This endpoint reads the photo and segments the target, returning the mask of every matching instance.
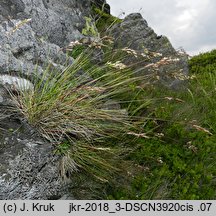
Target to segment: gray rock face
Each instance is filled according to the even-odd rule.
[[[160,56],[152,57],[151,61],[144,61],[138,58],[131,58],[129,63],[133,62],[133,63],[137,62],[142,61],[142,66],[146,66],[147,64],[159,62],[163,59],[168,60],[173,59],[173,61],[168,64],[160,65],[158,72],[162,84],[171,88],[177,88],[181,86],[183,82],[176,77],[172,77],[174,73],[179,74],[181,73],[184,76],[188,76],[187,56],[183,54],[179,54],[172,46],[167,37],[163,36],[158,36],[151,27],[149,27],[147,23],[139,13],[135,13],[127,16],[121,23],[114,25],[110,32],[115,39],[115,47],[122,48],[127,47],[134,50],[145,54],[145,48],[149,51],[154,53],[158,53],[163,54]],[[148,70],[141,70],[141,72],[148,73],[153,72],[152,67],[149,67]],[[173,73],[172,75],[169,73]]]
[[[65,196],[66,186],[59,174],[59,158],[53,154],[53,147],[40,138],[36,131],[24,122],[22,118],[9,112],[13,105],[5,88],[7,85],[20,87],[20,82],[27,82],[35,76],[40,76],[46,67],[51,65],[53,69],[63,69],[68,63],[72,63],[73,59],[67,57],[62,48],[71,41],[82,38],[81,31],[85,24],[84,16],[90,16],[90,0],[84,0],[80,1],[74,0],[66,0],[62,1],[56,0],[1,0],[0,3],[0,114],[0,195],[0,199],[58,199]],[[15,76],[24,78],[19,80]]]
[[[172,46],[168,39],[164,36],[159,39],[157,39],[157,35],[152,28],[148,26],[147,21],[143,19],[143,18],[140,13],[135,13],[127,16],[125,18],[122,22],[118,24],[112,29],[112,33],[116,40],[116,45],[124,47],[129,47],[135,50],[143,50],[146,48],[151,51],[163,53],[175,54],[175,50]]]
[[[56,1],[42,0],[10,0],[8,1],[0,1],[0,73],[10,73],[29,74],[31,77],[33,73],[42,74],[44,69],[49,63],[58,69],[62,69],[66,62],[67,58],[61,49],[71,41],[82,38],[83,37],[80,32],[85,24],[84,16],[88,16],[90,13],[89,9],[90,1],[86,0],[79,2],[75,0]],[[73,62],[71,58],[69,62]]]
[[[60,46],[66,45],[68,42],[81,37],[79,30],[82,30],[83,26],[85,23],[83,17],[87,15],[88,5],[89,2],[85,0],[80,3],[78,1],[74,0],[57,1],[57,0],[52,1],[48,0],[32,0],[34,1],[26,0],[22,0],[25,5],[24,13],[31,17],[32,19],[31,27],[38,37],[43,37],[51,43],[56,44]]]
[[[1,112],[0,121],[0,128],[1,133],[0,138],[0,155],[1,153],[0,162],[0,199],[54,199],[59,198],[64,195],[65,189],[58,171],[59,163],[59,158],[53,155],[53,149],[51,145],[45,142],[38,137],[36,131],[24,122],[17,116],[12,117],[8,111],[6,112],[4,108],[0,107]]]

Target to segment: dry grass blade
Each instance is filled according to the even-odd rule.
[[[210,135],[213,135],[210,131],[200,126],[196,125],[193,124],[192,127],[194,127],[196,130],[201,131]]]

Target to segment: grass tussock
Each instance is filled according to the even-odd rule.
[[[61,168],[63,176],[78,168],[81,168],[91,173],[100,180],[106,181],[113,173],[118,171],[115,161],[118,161],[118,156],[128,148],[121,145],[126,136],[133,136],[144,133],[136,116],[129,115],[127,107],[131,106],[132,100],[121,98],[122,95],[128,95],[128,93],[138,94],[140,90],[136,84],[140,79],[144,80],[145,76],[134,76],[134,72],[130,66],[125,64],[118,60],[116,62],[110,61],[97,65],[93,64],[91,60],[93,53],[91,48],[87,48],[83,53],[76,58],[73,64],[60,73],[52,72],[48,70],[44,73],[43,77],[34,80],[34,88],[11,95],[16,102],[17,107],[30,124],[36,128],[44,138],[57,146],[56,152],[64,156]]]
[[[175,79],[188,80],[185,88],[180,91],[174,91],[157,84],[161,78],[158,73],[161,67],[177,62],[177,58],[163,58],[160,53],[154,53],[146,50],[142,54],[126,47],[122,49],[115,50],[112,46],[112,38],[106,37],[94,41],[82,43],[78,41],[70,44],[67,51],[76,58],[73,64],[67,67],[64,71],[58,72],[47,70],[42,77],[34,80],[34,89],[17,93],[12,95],[19,110],[32,126],[36,127],[43,137],[55,145],[55,153],[62,156],[60,167],[61,176],[65,179],[78,175],[80,179],[88,180],[89,174],[104,184],[98,187],[104,191],[99,197],[105,199],[214,199],[216,190],[215,178],[216,174],[215,163],[216,140],[215,133],[216,128],[215,107],[216,72],[212,53],[210,61],[207,54],[190,59],[191,74],[186,77],[179,73]],[[93,181],[95,185],[87,189],[97,188],[97,184]],[[136,59],[136,63],[127,60]],[[199,64],[200,58],[205,63]]]

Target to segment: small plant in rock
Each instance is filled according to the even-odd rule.
[[[85,17],[85,19],[86,23],[85,28],[82,29],[82,34],[86,36],[97,37],[99,37],[99,34],[94,22],[90,17]]]

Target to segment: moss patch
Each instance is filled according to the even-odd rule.
[[[107,30],[108,29],[115,24],[123,22],[122,21],[122,20],[116,17],[106,13],[101,10],[95,6],[92,6],[92,13],[94,18],[95,16],[95,20],[96,26],[98,30],[101,34],[104,34]]]

